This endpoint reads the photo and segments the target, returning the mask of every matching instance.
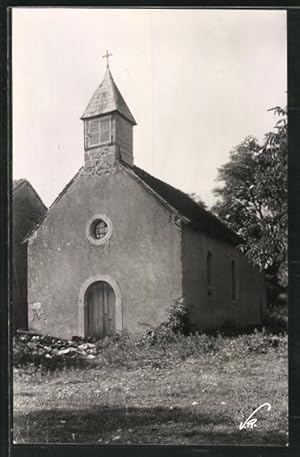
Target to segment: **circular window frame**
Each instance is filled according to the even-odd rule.
[[[89,219],[86,225],[86,236],[87,238],[93,245],[98,246],[103,244],[106,243],[111,236],[112,234],[112,225],[111,221],[106,215],[102,214],[97,214],[95,215]],[[92,228],[97,220],[101,221],[101,220],[105,222],[107,225],[107,232],[104,237],[103,237],[99,239],[95,238],[92,233]]]

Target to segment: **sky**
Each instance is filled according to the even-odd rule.
[[[13,8],[12,58],[13,88],[13,177],[28,179],[48,207],[84,163],[83,134],[83,123],[80,118],[94,92],[101,82],[105,73],[106,61],[102,57],[107,49],[111,53],[110,68],[115,81],[138,124],[134,129],[134,160],[136,165],[185,192],[198,194],[210,207],[215,201],[212,191],[216,184],[217,169],[229,160],[229,151],[250,134],[262,141],[264,134],[273,128],[275,120],[269,108],[287,103],[287,66],[286,11],[241,10],[115,9]]]

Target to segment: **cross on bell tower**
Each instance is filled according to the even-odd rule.
[[[134,118],[113,79],[109,66],[109,58],[112,54],[107,51],[102,57],[107,59],[107,66],[103,80],[91,99],[81,118],[84,122],[84,135],[85,165],[87,170],[92,168],[98,172],[113,168],[118,161],[123,161],[130,165],[133,165],[133,126],[137,124]]]
[[[109,68],[109,57],[110,57],[113,55],[109,53],[107,49],[105,55],[102,56],[102,58],[106,58],[107,60],[107,68]]]

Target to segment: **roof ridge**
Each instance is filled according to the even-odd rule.
[[[13,189],[13,196],[18,190],[19,192],[20,188],[24,186],[24,185],[28,186],[35,195],[37,199],[38,199],[45,209],[46,211],[47,209],[47,207],[38,193],[32,184],[26,179],[23,178],[19,179],[13,180],[13,184],[15,184],[15,186]]]
[[[153,175],[152,175],[143,169],[134,165],[134,167],[140,170],[144,173],[148,175],[152,178],[167,186],[176,191],[180,193],[187,198],[194,204],[202,210],[209,213],[209,214],[214,215],[210,211],[202,207],[192,198],[191,198],[189,194],[176,187],[157,177]]]
[[[193,200],[189,195],[182,191],[156,177],[139,167],[120,161],[119,166],[143,184],[147,191],[152,193],[156,198],[174,214],[178,216],[183,222],[190,224],[197,230],[207,233],[213,237],[226,239],[235,245],[242,243],[243,239],[228,227],[210,211],[202,207]],[[24,238],[22,242],[23,243],[29,240],[33,234],[39,227],[52,209],[69,189],[84,168],[83,165],[62,190],[46,212],[37,222],[30,231]]]
[[[112,94],[115,105],[117,105],[116,97],[115,96],[115,90],[116,91],[118,91],[118,89],[113,78],[109,68],[108,66],[107,71],[111,79],[114,86],[114,90],[115,89]]]
[[[150,186],[140,177],[135,173],[134,174],[134,169],[129,165],[126,163],[122,161],[123,162],[120,162],[122,168],[127,172],[132,172],[137,180],[142,182],[142,183],[147,190],[154,194],[160,201],[164,203],[164,205],[168,207],[169,211],[170,210],[178,216],[184,221],[186,222],[190,222],[190,220],[188,219],[183,215],[175,208],[165,199]]]

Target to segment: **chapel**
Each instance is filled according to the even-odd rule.
[[[25,239],[28,244],[28,329],[41,333],[68,339],[74,336],[101,338],[125,331],[136,334],[165,321],[169,308],[177,301],[181,301],[187,310],[190,329],[199,331],[227,327],[239,328],[260,324],[265,303],[264,277],[237,248],[242,240],[208,211],[204,209],[183,192],[157,178],[134,164],[133,133],[136,121],[120,92],[107,65],[104,77],[81,116],[84,138],[83,165]]]

